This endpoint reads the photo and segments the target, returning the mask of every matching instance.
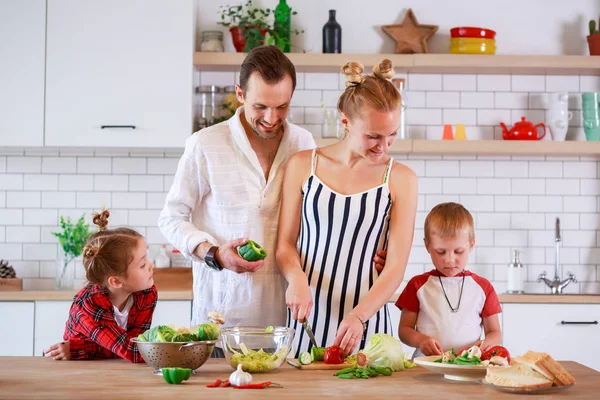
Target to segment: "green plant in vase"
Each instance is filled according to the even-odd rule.
[[[267,41],[268,44],[274,44],[283,51],[288,52],[291,45],[290,35],[293,33],[297,35],[304,32],[290,27],[290,17],[298,13],[289,7],[285,9],[277,9],[254,7],[252,0],[248,0],[246,3],[234,6],[221,6],[219,12],[221,21],[217,23],[230,29],[234,46],[238,52],[248,52],[252,49],[262,45]]]
[[[60,222],[61,232],[51,232],[58,239],[64,254],[63,259],[58,260],[57,281],[58,288],[70,288],[71,281],[67,275],[68,268],[74,260],[82,254],[85,244],[91,233],[89,231],[89,224],[85,223],[84,214],[78,220],[76,224],[72,223],[69,217],[65,218],[61,215]]]
[[[247,52],[254,48],[263,44],[267,33],[270,27],[267,18],[272,14],[272,10],[268,8],[264,9],[254,6],[252,0],[248,0],[244,5],[230,6],[221,6],[219,12],[221,16],[221,22],[217,23],[230,29],[234,45],[238,52]]]

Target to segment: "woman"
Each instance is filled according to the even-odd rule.
[[[286,301],[288,308],[288,325],[296,329],[292,354],[310,350],[311,344],[299,321],[309,320],[319,346],[339,345],[347,356],[374,333],[393,333],[386,303],[402,282],[413,237],[417,200],[417,180],[414,171],[392,159],[387,152],[396,139],[396,132],[399,127],[401,100],[398,92],[389,80],[395,75],[390,60],[384,60],[373,69],[373,75],[362,76],[364,66],[353,61],[341,68],[347,79],[346,89],[337,103],[345,133],[341,142],[319,149],[300,152],[291,157],[287,165],[284,179],[276,257],[278,266],[288,283]],[[371,261],[380,249],[387,249],[386,266],[379,274]]]

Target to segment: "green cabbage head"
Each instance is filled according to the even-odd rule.
[[[407,368],[411,368],[415,365],[407,360],[406,352],[405,354],[401,343],[391,336],[387,334],[374,334],[369,340],[366,346],[360,353],[363,353],[366,358],[366,365],[373,367],[388,367],[392,369],[392,371],[399,371]],[[360,357],[356,356],[358,360]]]

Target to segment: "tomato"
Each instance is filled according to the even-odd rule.
[[[340,364],[343,362],[342,349],[338,346],[330,346],[332,347],[328,347],[325,351],[324,358],[324,363],[327,364]]]
[[[506,358],[509,363],[510,361],[510,356],[509,352],[505,347],[501,346],[494,346],[486,350],[482,355],[481,360],[488,360],[495,356]]]

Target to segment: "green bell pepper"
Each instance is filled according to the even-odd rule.
[[[256,261],[261,260],[267,257],[266,251],[258,244],[252,240],[248,240],[248,242],[237,249],[241,257],[248,261]]]
[[[180,384],[181,382],[190,378],[192,370],[188,368],[180,368],[174,367],[172,368],[163,368],[161,369],[164,380],[169,384]]]

